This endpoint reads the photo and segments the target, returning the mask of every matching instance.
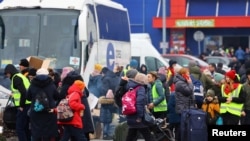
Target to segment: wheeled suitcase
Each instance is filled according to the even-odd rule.
[[[113,141],[125,141],[126,139],[128,128],[127,121],[125,121],[120,123],[115,127],[115,129],[113,139]]]
[[[208,139],[208,135],[206,119],[206,112],[205,112],[200,109],[192,108],[184,110],[181,114],[181,141],[207,141]]]

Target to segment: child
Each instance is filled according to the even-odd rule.
[[[209,89],[206,94],[206,96],[202,105],[202,110],[206,112],[207,112],[207,116],[208,120],[207,118],[208,121],[207,121],[209,125],[215,125],[216,123],[216,121],[219,116],[220,109],[219,102],[217,97],[215,97],[215,94],[213,90],[211,89]]]

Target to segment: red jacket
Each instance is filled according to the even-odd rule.
[[[83,92],[81,92],[81,91],[77,86],[71,85],[73,86],[70,86],[68,90],[69,104],[71,108],[74,112],[74,116],[72,120],[68,122],[58,122],[58,124],[64,124],[71,125],[78,128],[83,128],[83,123],[81,115],[80,117],[80,112],[83,110],[85,110],[85,106],[81,103],[81,97],[83,96]]]

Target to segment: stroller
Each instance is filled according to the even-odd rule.
[[[154,125],[150,127],[152,134],[154,135],[155,141],[175,141],[175,140],[174,136],[172,132],[168,127],[164,127],[165,125],[165,120],[161,119],[162,118],[157,118],[156,120],[155,118],[155,123]]]

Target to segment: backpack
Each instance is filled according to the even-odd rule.
[[[201,108],[204,98],[204,88],[201,81],[200,80],[201,75],[200,77],[199,75],[199,79],[195,79],[193,75],[190,75],[190,77],[194,86],[193,93],[194,91],[195,101],[197,105],[199,109],[200,108]]]
[[[57,120],[61,122],[68,122],[72,120],[74,115],[73,111],[69,105],[70,97],[71,96],[66,96],[66,98],[62,99],[59,103],[57,107]]]
[[[137,89],[140,87],[138,86],[135,88],[130,88],[122,97],[122,114],[125,115],[132,115],[136,113],[136,97]]]
[[[44,91],[45,90],[39,89],[37,93],[36,93],[34,106],[33,109],[35,112],[39,112],[48,111],[49,107],[49,101],[47,95]]]
[[[122,98],[123,96],[126,92],[126,88],[124,86],[120,86],[116,89],[114,97],[115,103],[118,107],[122,107]]]

